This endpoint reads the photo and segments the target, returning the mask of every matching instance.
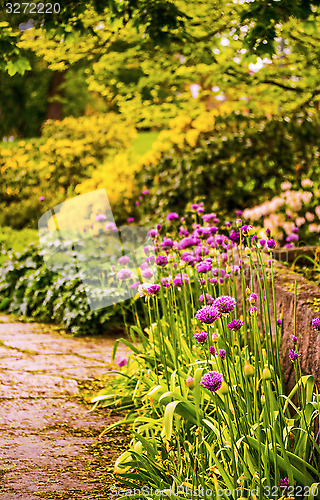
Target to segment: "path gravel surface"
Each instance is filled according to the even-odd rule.
[[[99,436],[106,426],[120,417],[112,417],[104,410],[91,412],[90,398],[103,387],[106,374],[111,368],[111,354],[115,338],[71,338],[51,330],[48,326],[35,324],[12,322],[8,316],[0,316],[0,498],[4,500],[110,499],[110,488],[114,483],[111,473],[114,462],[128,441],[129,435],[116,430],[103,437]],[[118,352],[119,357],[128,355],[124,345]]]

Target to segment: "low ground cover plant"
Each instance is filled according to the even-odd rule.
[[[133,350],[129,358],[120,362],[121,369],[104,390],[93,399],[93,403],[116,410],[127,410],[127,417],[113,425],[131,425],[133,436],[130,448],[118,458],[115,467],[116,477],[135,498],[143,497],[143,486],[150,492],[151,487],[162,499],[170,494],[174,498],[274,498],[320,498],[320,460],[319,429],[320,395],[313,376],[301,374],[299,331],[294,330],[291,347],[287,353],[282,351],[282,331],[286,326],[286,316],[275,310],[273,261],[272,252],[276,244],[268,229],[266,239],[259,239],[254,228],[238,218],[235,224],[221,224],[215,213],[204,213],[202,204],[192,204],[192,215],[189,220],[174,213],[167,214],[167,226],[158,226],[149,233],[154,237],[155,263],[160,276],[156,283],[137,284],[149,323],[146,329],[139,319],[139,314],[134,314],[137,323],[129,328],[129,338],[121,340]],[[296,384],[290,393],[286,394],[282,376],[282,356],[290,357],[296,377]],[[314,318],[310,326],[320,332],[320,318]],[[136,277],[127,275],[134,285]],[[120,341],[116,341],[114,356]]]

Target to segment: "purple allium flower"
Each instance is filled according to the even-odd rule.
[[[154,295],[160,291],[161,287],[160,285],[156,284],[153,284],[149,285],[147,289],[149,294],[152,295]]]
[[[271,231],[268,227],[266,230],[266,235],[269,237],[271,233]]]
[[[106,215],[102,214],[97,214],[95,218],[95,220],[99,222],[102,221],[106,220],[107,216],[106,218]]]
[[[155,237],[159,234],[158,233],[157,229],[151,229],[150,231],[149,229],[148,236]]]
[[[166,219],[169,221],[171,221],[179,219],[179,215],[177,213],[173,212],[169,213],[166,217]]]
[[[315,329],[316,331],[320,331],[320,318],[314,318],[312,321],[312,325]]]
[[[45,197],[44,196],[40,196],[38,199],[39,202],[41,202],[45,200]]]
[[[226,355],[226,351],[223,349],[219,349],[219,355],[222,360],[224,359]]]
[[[220,310],[216,307],[212,305],[213,306],[205,306],[198,311],[197,312],[195,316],[201,323],[211,324],[212,323],[220,316]]]
[[[116,277],[120,280],[122,280],[126,279],[131,278],[133,274],[131,270],[127,268],[123,268],[117,273]]]
[[[140,281],[138,281],[130,285],[130,288],[135,289],[139,287],[140,283]]]
[[[132,217],[131,217],[127,219],[127,222],[130,223],[135,221],[136,220]]]
[[[274,239],[271,239],[267,240],[267,246],[270,250],[271,249],[275,248],[275,243]]]
[[[236,213],[237,217],[241,217],[243,215],[243,211],[241,210],[237,210]]]
[[[211,305],[212,303],[213,305],[214,300],[212,296],[210,294],[206,293],[206,297],[207,303]],[[201,294],[199,298],[199,302],[203,303],[204,301],[204,294]]]
[[[238,319],[234,319],[227,325],[228,327],[229,328],[234,331],[240,330],[243,325],[243,323],[242,321]]]
[[[299,236],[296,234],[293,233],[289,235],[286,238],[286,242],[297,242],[299,240]]]
[[[237,232],[234,230],[233,229],[230,233],[229,237],[231,241],[232,241],[237,244],[240,243],[240,232]]]
[[[261,248],[264,248],[266,244],[266,240],[264,239],[259,239],[259,244]]]
[[[226,227],[228,230],[231,226],[231,223],[230,222],[226,222]]]
[[[188,284],[189,282],[189,280],[188,275],[184,274],[183,279],[182,277],[180,273],[179,272],[173,281],[173,284],[176,286],[180,287],[184,284]]]
[[[298,338],[294,335],[292,335],[292,340],[295,344],[297,342]]]
[[[105,225],[105,229],[108,231],[110,231],[117,232],[118,230],[118,229],[115,223],[113,222],[109,222]]]
[[[212,226],[209,228],[210,232],[211,235],[215,235],[217,232],[219,228],[216,226]]]
[[[212,266],[210,262],[200,262],[200,263],[196,265],[196,270],[200,273],[205,273],[211,270]]]
[[[230,313],[234,309],[236,305],[236,301],[233,297],[226,295],[225,296],[221,296],[214,300],[214,306],[217,307],[222,314],[226,314]]]
[[[142,276],[147,279],[149,279],[153,277],[153,273],[151,269],[149,268],[142,271]]]
[[[126,265],[130,262],[130,258],[127,256],[123,256],[118,259],[118,263],[121,265]]]
[[[288,487],[289,485],[289,481],[288,477],[283,477],[285,478],[280,478],[280,487]]]
[[[193,337],[196,340],[201,344],[203,345],[207,339],[208,333],[204,331],[200,331],[202,332],[196,332]]]
[[[293,362],[298,359],[301,355],[302,354],[300,354],[296,351],[293,349],[289,349],[289,356],[291,361]]]
[[[128,362],[127,358],[118,358],[116,361],[116,362],[119,367],[126,366]]]
[[[248,235],[250,230],[254,228],[250,225],[244,224],[246,225],[243,225],[240,229],[241,233],[245,236],[247,236]]]
[[[173,247],[174,243],[172,239],[168,238],[164,238],[161,244],[161,248],[164,249],[169,249]]]
[[[216,353],[215,347],[214,346],[210,346],[209,350],[212,355],[215,355]]]
[[[204,208],[202,207],[198,207],[197,212],[198,214],[202,214],[204,212]]]
[[[215,218],[216,218],[216,214],[212,213],[208,214],[203,214],[203,216],[202,217],[205,222],[209,222]]]
[[[139,203],[141,202],[137,201],[135,202],[136,206],[139,206],[141,204]]]
[[[196,246],[194,250],[195,255],[199,256],[204,256],[209,254],[210,250],[208,247],[204,246]]]
[[[254,304],[257,300],[258,297],[256,293],[251,293],[249,297],[248,296],[248,301],[252,304]]]
[[[146,195],[150,193],[151,192],[147,189],[141,192],[143,193],[141,194]]]
[[[299,231],[299,227],[296,227],[292,228],[292,233],[297,234]]]
[[[200,239],[192,236],[189,236],[184,238],[179,242],[179,246],[181,250],[185,249],[189,247],[196,246],[199,242],[200,244]]]
[[[201,378],[200,385],[201,385],[212,392],[215,392],[220,389],[223,380],[223,376],[220,372],[214,371],[209,371]]]
[[[277,326],[281,326],[282,324],[282,320],[281,319],[277,319],[276,324],[277,322]]]
[[[167,264],[168,262],[168,261],[167,257],[162,255],[158,255],[155,260],[155,261],[158,266],[163,266]]]

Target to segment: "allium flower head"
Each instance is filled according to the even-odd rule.
[[[117,232],[118,230],[118,229],[115,223],[113,222],[109,222],[105,225],[105,229],[108,231]]]
[[[211,270],[212,266],[213,265],[209,262],[200,262],[200,263],[196,265],[196,270],[200,273],[205,273]]]
[[[166,219],[169,221],[171,221],[179,219],[179,215],[177,213],[173,212],[169,213],[166,217]]]
[[[187,274],[185,274],[184,273],[183,278],[179,272],[175,278],[174,277],[173,284],[176,286],[180,287],[184,284],[188,284],[189,282],[189,278]]]
[[[123,357],[122,358],[118,358],[116,361],[116,362],[119,367],[126,366],[128,362],[128,359]]]
[[[146,269],[142,271],[142,275],[144,278],[149,279],[153,277],[153,271],[149,268]]]
[[[212,355],[215,355],[216,354],[216,350],[214,346],[210,346],[209,350]]]
[[[223,375],[219,372],[215,371],[209,371],[201,378],[200,385],[201,385],[212,392],[215,392],[219,390],[222,384],[223,379]]]
[[[138,286],[138,291],[141,297],[143,296],[146,297],[153,295],[154,295],[159,292],[161,288],[160,285],[156,284],[148,283],[143,283]]]
[[[95,218],[95,220],[99,222],[102,221],[106,220],[106,215],[102,214],[97,214]]]
[[[285,487],[289,486],[289,481],[288,477],[283,477],[285,478],[280,478],[280,487]]]
[[[234,319],[227,325],[228,327],[229,328],[234,331],[240,330],[243,325],[243,323],[242,321],[238,319]]]
[[[293,362],[298,359],[301,355],[302,354],[300,354],[296,351],[293,349],[289,349],[289,356],[291,361]]]
[[[172,239],[168,238],[164,238],[161,244],[161,248],[164,249],[169,249],[173,247],[174,243]]]
[[[199,343],[203,345],[207,339],[208,333],[204,331],[200,331],[202,332],[196,332],[193,337],[195,337],[193,338],[199,342]]]
[[[292,335],[292,340],[295,344],[297,342],[298,338],[294,335]]]
[[[199,302],[203,303],[206,297],[207,304],[212,305],[214,301],[213,297],[210,294],[206,293],[204,298],[204,294],[200,295],[199,300]]]
[[[136,220],[132,217],[129,217],[127,220],[128,223],[134,222]]]
[[[213,305],[211,306],[205,306],[198,311],[197,312],[195,316],[201,323],[210,324],[214,322],[220,315],[220,310],[216,307]]]
[[[45,200],[45,197],[44,196],[40,196],[38,199],[40,203],[41,202]]]
[[[168,262],[168,261],[167,257],[162,255],[159,255],[157,256],[155,261],[158,266],[163,266],[167,264]]]
[[[248,301],[252,304],[254,304],[256,301],[258,297],[256,293],[251,293],[249,297],[248,296]]]
[[[282,320],[281,319],[277,319],[276,324],[277,322],[277,326],[281,326],[282,322]]]
[[[275,248],[275,243],[274,239],[271,239],[267,240],[267,246],[270,250],[271,249]]]
[[[126,265],[130,262],[130,258],[127,256],[123,256],[119,258],[118,261],[120,265]]]
[[[236,301],[233,297],[226,295],[225,296],[221,296],[216,299],[215,300],[213,305],[217,307],[221,313],[222,314],[228,314],[232,311],[233,311],[236,305]]]
[[[226,355],[226,351],[223,349],[219,349],[219,355],[222,360],[224,359]]]
[[[130,278],[134,275],[133,274],[131,270],[127,268],[123,268],[116,275],[119,280],[122,280]]]
[[[320,318],[314,318],[312,321],[312,325],[315,329],[316,331],[320,331]]]

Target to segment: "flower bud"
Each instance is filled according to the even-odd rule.
[[[251,249],[248,247],[246,247],[245,250],[245,254],[249,256],[251,253]]]
[[[246,295],[250,295],[251,293],[250,287],[249,289],[247,286],[246,291]]]
[[[193,389],[195,385],[194,379],[190,376],[186,379],[186,384],[189,389]]]
[[[267,365],[265,365],[262,373],[262,379],[265,380],[270,380],[272,378],[270,370]]]
[[[246,362],[243,369],[245,377],[250,377],[254,376],[254,368],[250,363]]]
[[[224,395],[228,394],[229,390],[229,386],[228,385],[225,381],[224,379],[222,382],[222,384],[219,390],[218,389],[218,394],[223,395]]]
[[[265,396],[263,393],[261,396],[261,404],[264,405],[265,403]]]
[[[226,271],[229,275],[231,273],[231,269],[229,265],[227,265],[226,267]]]

